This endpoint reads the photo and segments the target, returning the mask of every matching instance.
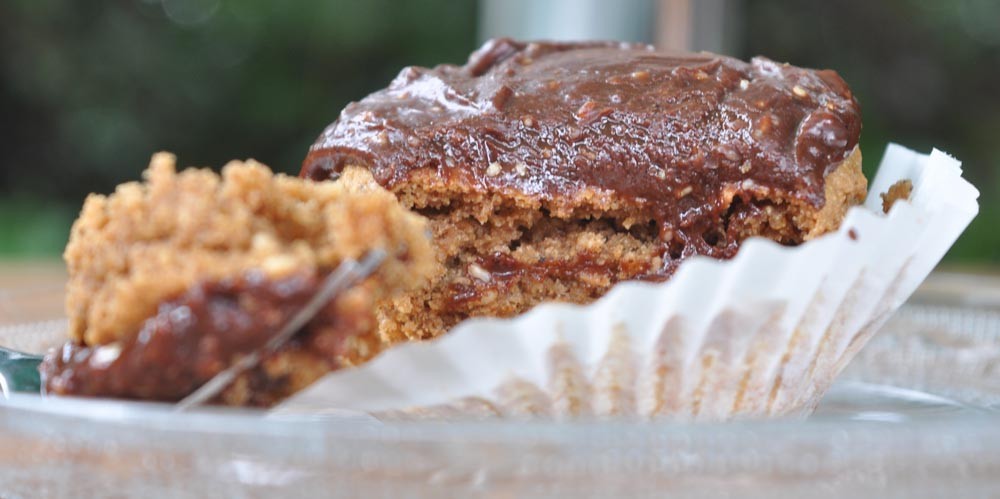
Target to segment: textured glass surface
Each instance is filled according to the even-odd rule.
[[[112,494],[127,497],[169,497],[192,494],[226,497],[303,496],[465,496],[476,493],[499,497],[544,495],[609,496],[661,496],[668,494],[753,497],[870,495],[907,497],[986,496],[1000,489],[1000,322],[1000,312],[986,290],[969,297],[975,286],[959,286],[963,292],[923,292],[903,308],[858,356],[808,420],[746,421],[724,424],[646,423],[620,420],[585,422],[456,421],[385,424],[363,415],[341,413],[305,418],[223,409],[176,415],[163,405],[66,399],[41,401],[37,396],[15,395],[0,405],[0,496],[87,497]],[[45,327],[36,326],[35,334],[44,335]]]

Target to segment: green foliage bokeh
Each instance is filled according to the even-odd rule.
[[[137,179],[153,151],[168,150],[177,153],[182,164],[219,166],[231,159],[254,157],[281,172],[296,173],[310,143],[348,102],[386,85],[404,66],[462,62],[476,46],[476,2],[467,0],[274,2],[267,0],[121,0],[94,2],[64,0],[5,0],[0,6],[0,105],[3,127],[0,137],[0,257],[57,255],[64,245],[70,224],[88,192],[109,192],[119,182]],[[862,144],[868,174],[875,167],[889,139],[923,151],[936,146],[963,159],[969,176],[982,192],[982,213],[949,255],[951,261],[1000,262],[1000,205],[997,169],[1000,158],[1000,28],[1000,4],[973,0],[805,1],[744,0],[737,56],[746,58],[758,54],[804,66],[834,68],[852,85],[864,108]]]

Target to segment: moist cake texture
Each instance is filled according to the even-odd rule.
[[[730,259],[746,237],[760,236],[793,246],[836,228],[847,209],[863,200],[866,188],[857,147],[861,128],[859,105],[842,79],[832,71],[803,69],[761,58],[746,62],[711,54],[669,54],[644,45],[613,43],[525,43],[502,39],[488,42],[463,65],[404,69],[388,87],[348,106],[316,141],[304,163],[301,176],[353,185],[382,186],[430,221],[441,269],[429,284],[379,307],[380,329],[387,342],[433,337],[470,315],[512,316],[546,299],[584,303],[599,297],[616,282],[628,279],[665,280],[681,261],[695,254]]]
[[[263,346],[314,293],[324,277],[346,259],[357,258],[377,247],[390,254],[374,275],[334,299],[282,349],[239,378],[220,397],[226,404],[268,406],[304,387],[329,370],[366,358],[380,349],[374,305],[395,292],[418,284],[435,270],[425,220],[403,209],[389,192],[356,185],[311,182],[274,174],[255,161],[229,163],[220,176],[210,171],[191,169],[176,173],[173,155],[155,154],[144,182],[123,184],[111,196],[91,195],[74,225],[65,254],[69,272],[67,303],[71,341],[47,357],[41,371],[50,393],[175,401],[184,397],[239,357]]]

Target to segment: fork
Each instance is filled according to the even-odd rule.
[[[345,260],[325,278],[311,299],[302,306],[264,346],[243,356],[173,406],[175,411],[185,411],[211,400],[223,390],[241,373],[256,366],[266,355],[275,351],[288,341],[331,300],[338,294],[371,274],[387,256],[385,250],[375,249],[365,254],[360,261],[352,259]],[[43,359],[41,355],[30,354],[0,347],[0,397],[5,399],[15,392],[44,394],[38,368]]]

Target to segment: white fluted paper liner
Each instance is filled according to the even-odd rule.
[[[590,417],[611,415],[709,420],[809,414],[834,378],[868,339],[916,288],[978,212],[978,191],[961,177],[960,162],[939,151],[924,155],[890,144],[864,206],[850,210],[838,231],[796,247],[785,247],[765,239],[748,239],[733,260],[719,261],[701,257],[690,258],[666,283],[625,282],[591,305],[544,304],[514,319],[469,319],[438,340],[396,346],[360,368],[332,373],[278,407],[279,412],[321,412],[332,409],[364,411],[384,418],[496,416]],[[914,183],[910,201],[896,203],[888,215],[882,215],[880,194],[902,178]]]

